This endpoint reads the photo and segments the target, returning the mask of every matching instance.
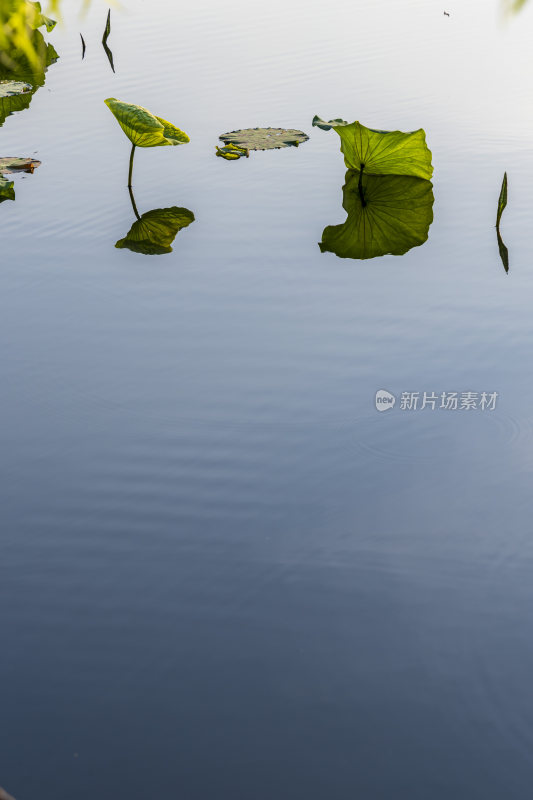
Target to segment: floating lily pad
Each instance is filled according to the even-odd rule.
[[[33,173],[35,169],[41,165],[41,162],[37,160],[29,158],[11,157],[0,158],[0,173],[15,173],[20,172]]]
[[[6,179],[2,173],[6,174],[23,172],[32,173],[42,162],[30,158],[10,157],[0,158],[0,203],[8,199],[15,200],[15,192],[13,182]]]
[[[0,98],[9,97],[30,93],[32,92],[33,86],[25,82],[12,80],[6,80],[4,81],[0,81]]]
[[[309,137],[303,132],[298,130],[277,128],[249,128],[235,131],[223,134],[219,137],[227,145],[231,144],[236,145],[247,150],[261,150],[278,149],[292,146],[296,147],[300,144],[308,140]]]
[[[416,177],[391,175],[375,176],[348,169],[343,190],[343,206],[349,215],[343,224],[325,227],[319,245],[322,252],[329,251],[342,258],[369,259],[387,254],[402,255],[412,248],[421,245],[427,240],[430,226],[433,220],[433,207],[434,199],[431,182]]]
[[[154,115],[146,109],[140,106],[119,101],[114,98],[109,98],[104,101],[117,120],[126,135],[135,146],[148,147],[185,144],[190,141],[188,135],[165,120]]]
[[[164,209],[155,209],[142,214],[138,220],[134,222],[126,237],[118,241],[115,246],[120,249],[127,248],[138,253],[150,255],[163,254],[172,252],[171,244],[179,231],[194,222],[194,214],[186,208],[172,207]]]
[[[423,129],[408,133],[397,131],[384,131],[367,128],[358,122],[348,123],[342,120],[333,120],[326,122],[315,116],[312,124],[324,130],[334,129],[341,139],[341,150],[344,154],[346,166],[350,169],[361,170],[374,175],[409,175],[429,180],[433,175],[432,155],[426,143],[425,133]]]

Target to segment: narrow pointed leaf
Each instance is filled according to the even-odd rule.
[[[507,204],[507,188],[508,184],[507,179],[507,174],[505,171],[499,196],[497,214],[496,227],[499,228],[500,223],[503,212]]]
[[[314,126],[327,130],[333,128],[341,139],[341,150],[344,155],[346,166],[350,169],[361,170],[374,175],[404,175],[417,177],[429,180],[433,175],[432,155],[426,143],[425,133],[423,129],[408,133],[397,131],[383,131],[367,128],[358,122],[346,123],[341,120],[333,120],[325,122],[316,116],[313,121]]]
[[[119,101],[114,98],[109,98],[104,101],[117,120],[126,135],[134,145],[141,147],[151,147],[183,144],[190,141],[188,136],[184,132],[165,120],[154,115],[146,109],[140,106]]]
[[[499,228],[497,228],[497,238],[500,257],[506,273],[510,272],[509,271],[509,258],[508,249],[502,239]]]

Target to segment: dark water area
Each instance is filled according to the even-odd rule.
[[[1,204],[0,333],[1,382],[0,681],[0,784],[19,800],[136,800],[149,796],[278,800],[337,798],[530,800],[533,775],[532,623],[533,333],[533,136],[531,8],[505,24],[490,3],[473,0],[445,8],[422,0],[248,4],[202,1],[182,8],[166,0],[134,0],[112,11],[113,74],[101,42],[108,7],[95,1],[84,19],[67,3],[63,24],[47,36],[59,55],[27,109],[8,117],[0,130],[0,156],[28,156],[43,162],[33,175],[15,176],[16,201]],[[427,242],[401,255],[354,261],[319,249],[323,229],[343,222],[345,167],[336,134],[311,127],[313,115],[354,120],[381,130],[424,128],[433,157],[433,218]],[[103,101],[110,96],[147,107],[189,133],[185,147],[140,150],[135,157],[134,190],[139,213],[176,206],[193,211],[195,221],[177,234],[171,254],[149,256],[114,247],[135,221],[127,188],[129,144]],[[299,147],[252,154],[233,163],[214,156],[219,133],[249,126],[297,127],[311,137]],[[500,225],[509,254],[509,273],[502,267],[494,223],[503,172],[509,177],[509,200]],[[439,408],[442,393],[476,393],[477,408]],[[378,414],[374,396],[383,388],[397,397],[394,409]],[[403,392],[421,393],[417,410],[401,408]],[[482,392],[498,394],[494,409],[480,407]],[[421,408],[423,392],[437,394],[436,408]],[[80,30],[88,47],[82,62]]]

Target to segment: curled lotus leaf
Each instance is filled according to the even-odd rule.
[[[180,145],[190,141],[188,135],[169,122],[154,115],[146,109],[140,106],[119,101],[114,98],[107,98],[105,103],[113,114],[126,135],[135,146],[144,147],[167,146]]]
[[[172,252],[171,245],[179,231],[194,222],[194,215],[189,209],[178,207],[172,207],[164,209],[156,209],[143,213],[138,220],[134,222],[127,236],[117,242],[115,247],[121,249],[126,248],[138,253],[149,255],[163,254]]]
[[[242,157],[249,157],[249,150],[245,148],[230,143],[225,146],[221,148],[216,145],[216,155],[223,158],[227,160],[237,160]]]
[[[308,140],[309,137],[301,131],[293,129],[271,128],[248,128],[222,134],[219,138],[227,145],[231,144],[236,145],[247,150],[261,150],[278,149],[291,146],[296,147],[300,144]]]
[[[384,131],[367,128],[359,122],[347,123],[342,120],[333,120],[325,122],[315,115],[312,125],[326,130],[334,129],[341,139],[341,147],[347,169],[362,170],[373,175],[407,175],[429,180],[433,175],[432,155],[426,143],[425,133],[423,129],[407,133],[399,131]]]
[[[348,215],[344,224],[325,227],[319,245],[322,252],[329,251],[342,258],[369,259],[387,254],[402,255],[412,248],[421,245],[427,240],[430,226],[433,220],[433,207],[434,199],[431,182],[416,177],[391,175],[375,176],[348,169],[343,190],[343,206]]]

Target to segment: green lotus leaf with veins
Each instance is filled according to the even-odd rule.
[[[300,144],[308,140],[309,137],[301,131],[293,129],[271,128],[250,128],[233,131],[223,134],[219,137],[226,145],[230,144],[235,145],[246,150],[259,150],[278,149],[292,146],[296,147]]]
[[[144,147],[166,146],[181,145],[190,141],[189,136],[169,122],[154,115],[146,109],[140,106],[119,101],[114,98],[109,98],[104,101],[117,120],[126,135],[135,146]]]
[[[155,209],[142,214],[138,220],[134,222],[126,237],[118,241],[115,246],[120,249],[127,248],[135,252],[150,255],[164,254],[172,251],[171,245],[178,232],[189,225],[194,221],[194,214],[186,208],[173,207],[164,209]]]
[[[369,259],[387,254],[402,255],[412,248],[421,245],[427,240],[430,226],[433,220],[433,207],[434,199],[431,182],[416,177],[391,175],[375,176],[348,169],[343,190],[343,206],[348,215],[344,224],[325,227],[319,245],[322,252],[329,251],[342,258]]]
[[[363,169],[367,173],[378,175],[404,175],[417,177],[429,180],[433,175],[432,155],[426,143],[425,133],[423,129],[408,133],[397,131],[383,131],[367,128],[358,122],[347,123],[342,120],[333,120],[326,122],[315,116],[312,125],[325,130],[334,129],[341,139],[341,147],[347,168],[357,170]]]

